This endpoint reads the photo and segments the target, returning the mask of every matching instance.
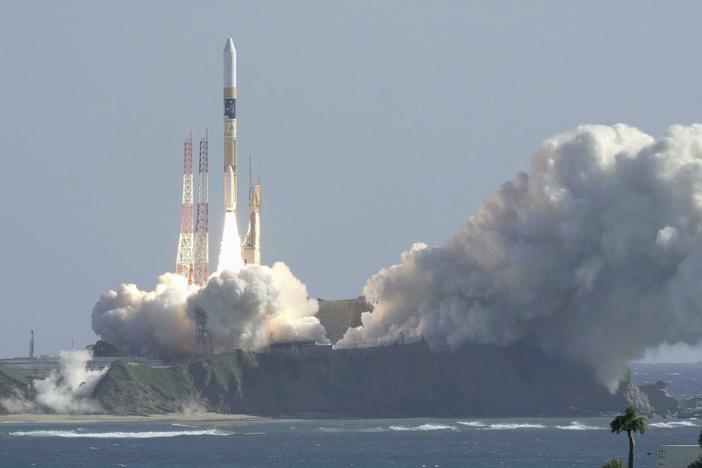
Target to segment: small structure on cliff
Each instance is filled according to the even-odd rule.
[[[194,313],[195,317],[196,331],[195,354],[212,354],[213,348],[210,333],[207,329],[207,315],[205,309],[197,308]]]
[[[359,298],[342,300],[330,300],[318,299],[319,309],[316,315],[326,330],[328,339],[334,344],[341,339],[348,328],[361,325],[361,313],[368,311],[372,311],[372,306],[368,304],[363,296],[357,297]]]
[[[331,345],[319,345],[313,340],[309,340],[307,341],[292,341],[271,343],[266,350],[267,353],[284,353],[299,356],[307,355],[318,352],[331,351]]]

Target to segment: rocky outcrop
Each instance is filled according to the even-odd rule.
[[[640,388],[648,397],[650,402],[656,413],[662,416],[670,416],[675,415],[678,413],[680,405],[678,400],[670,395],[668,391],[668,384],[662,381],[658,381],[652,384],[641,385]]]
[[[362,349],[331,350],[327,347],[314,347],[305,352],[252,353],[240,351],[215,355],[180,363],[167,368],[155,368],[116,362],[95,388],[94,396],[108,412],[118,414],[150,414],[177,411],[194,403],[211,411],[269,416],[314,417],[354,417],[573,416],[616,412],[632,403],[645,413],[652,411],[648,399],[633,383],[627,381],[614,396],[598,383],[590,369],[565,363],[529,346],[496,347],[473,346],[450,352],[438,353],[430,351],[424,342]]]

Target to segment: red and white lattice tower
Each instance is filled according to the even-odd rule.
[[[194,282],[200,286],[204,285],[207,281],[209,270],[208,239],[208,137],[207,130],[205,136],[201,138],[200,143],[199,161],[198,182],[198,193],[194,245],[193,255],[194,273]]]
[[[194,225],[193,220],[193,184],[192,161],[192,135],[190,134],[184,144],[184,165],[181,222],[176,264],[176,273],[185,277],[192,281],[193,271],[193,239],[194,235],[193,230]]]

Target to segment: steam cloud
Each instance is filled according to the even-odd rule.
[[[127,352],[169,355],[191,353],[195,344],[195,309],[205,309],[207,316],[207,326],[215,349],[260,349],[272,342],[314,340],[320,343],[327,343],[326,332],[315,315],[318,309],[317,300],[308,299],[306,287],[290,271],[284,263],[278,262],[271,267],[258,265],[246,265],[235,271],[225,269],[213,274],[204,288],[188,287],[186,279],[178,275],[168,273],[161,276],[154,291],[140,291],[135,284],[123,284],[116,290],[112,290],[103,295],[94,307],[92,315],[93,330],[104,340]]]
[[[615,390],[629,360],[641,357],[647,349],[666,343],[699,343],[702,331],[702,125],[670,127],[658,141],[631,126],[607,126],[584,126],[547,140],[533,157],[531,174],[521,173],[505,184],[453,236],[436,248],[417,243],[401,256],[400,264],[381,270],[366,283],[364,294],[375,310],[363,315],[361,327],[348,330],[340,344],[347,346],[384,344],[422,335],[434,349],[455,348],[467,343],[507,345],[526,339],[573,361],[591,363],[603,383]]]
[[[29,401],[23,397],[9,398],[1,402],[11,413],[46,412],[65,414],[83,414],[100,412],[100,406],[90,398],[94,388],[106,370],[87,370],[87,364],[91,357],[90,351],[85,350],[60,352],[59,371],[52,371],[48,377],[34,381],[33,385],[35,392],[34,401]]]

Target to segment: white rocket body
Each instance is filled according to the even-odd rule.
[[[225,212],[235,212],[237,207],[237,164],[236,141],[237,136],[236,123],[236,51],[232,39],[228,37],[223,54],[223,81],[224,85],[223,92],[224,122],[224,204]]]

